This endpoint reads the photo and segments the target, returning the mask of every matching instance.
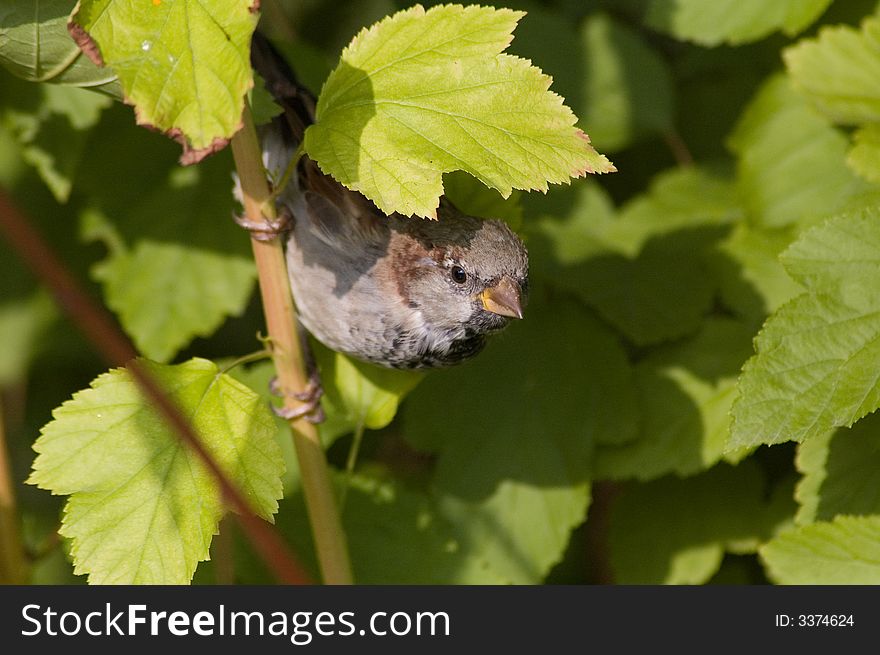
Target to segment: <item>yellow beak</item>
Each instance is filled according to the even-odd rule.
[[[520,290],[519,285],[509,277],[505,276],[495,285],[487,288],[479,294],[483,306],[486,310],[499,315],[520,319],[523,317]]]

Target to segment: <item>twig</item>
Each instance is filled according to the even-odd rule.
[[[316,426],[301,417],[290,422],[301,475],[304,493],[318,558],[324,582],[328,584],[351,584],[353,580],[347,546],[325,457]],[[293,298],[290,290],[281,240],[277,237],[266,242],[252,237],[251,242],[257,267],[263,307],[279,386],[287,406],[293,408],[296,403],[292,394],[306,388],[308,382],[296,326],[297,321]],[[272,194],[262,162],[261,148],[247,103],[243,115],[243,128],[233,137],[231,145],[240,181],[246,218],[253,222],[273,222],[276,217]]]
[[[15,498],[11,467],[5,435],[5,424],[2,399],[0,394],[0,584],[21,584],[25,582],[26,572],[24,549],[22,544]]]
[[[238,515],[238,519],[257,550],[281,582],[293,584],[307,584],[309,580],[278,533],[254,514],[248,503],[206,450],[191,424],[148,372],[134,358],[138,354],[110,316],[85,293],[76,280],[14,204],[4,191],[0,188],[0,229],[18,254],[52,293],[58,305],[111,366],[125,365],[146,396],[184,442],[196,452],[218,483],[224,500]]]

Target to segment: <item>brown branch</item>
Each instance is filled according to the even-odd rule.
[[[25,263],[51,292],[60,308],[83,333],[98,353],[112,366],[125,365],[145,394],[179,437],[196,452],[215,479],[228,506],[232,508],[258,552],[280,581],[290,584],[308,584],[309,580],[278,533],[254,514],[248,503],[206,450],[191,424],[153,378],[135,359],[137,353],[110,315],[89,296],[12,201],[4,190],[0,188],[0,230]]]
[[[5,428],[6,424],[2,394],[0,394],[0,584],[21,584],[25,582],[26,576],[26,563],[19,525],[19,519],[16,508],[16,502],[12,477],[11,464],[9,460]]]

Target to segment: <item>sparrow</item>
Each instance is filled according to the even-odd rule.
[[[427,369],[455,365],[481,352],[489,336],[504,329],[514,319],[522,319],[528,291],[528,254],[522,241],[503,221],[473,217],[460,211],[447,198],[441,198],[436,220],[385,214],[359,192],[350,190],[322,171],[314,161],[303,155],[276,197],[278,215],[288,217],[285,248],[290,284],[300,321],[312,336],[329,348],[376,365],[401,369]],[[314,113],[314,97],[299,84],[279,54],[258,33],[253,42],[252,62],[283,112],[260,130],[265,164],[271,180],[281,180]]]

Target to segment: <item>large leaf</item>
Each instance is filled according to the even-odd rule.
[[[781,534],[759,549],[770,579],[782,584],[803,584],[808,585],[827,584],[846,585],[855,584],[876,585],[880,583],[880,518],[876,515],[865,517],[840,517],[829,523],[816,523],[800,527]]]
[[[252,86],[249,52],[250,38],[257,24],[253,0],[219,0],[208,4],[195,0],[178,0],[174,2],[141,2],[129,0],[81,0],[71,18],[70,31],[82,48],[95,62],[113,67],[122,85],[126,101],[134,105],[138,123],[167,133],[181,142],[184,148],[181,163],[193,163],[224,146],[240,126],[245,94]]]
[[[751,553],[785,521],[793,510],[793,504],[780,493],[768,501],[764,496],[764,481],[759,468],[750,461],[735,467],[719,466],[699,476],[683,479],[668,477],[645,484],[628,486],[614,506],[610,530],[611,560],[616,582],[624,584],[698,584],[706,582],[718,569],[725,551]]]
[[[432,489],[444,516],[451,520],[459,534],[472,540],[497,575],[510,582],[539,582],[563,553],[571,529],[583,520],[589,499],[590,459],[595,443],[619,443],[634,437],[636,418],[629,366],[616,338],[582,311],[560,299],[552,304],[531,304],[525,322],[512,327],[468,366],[432,374],[414,390],[404,407],[404,428],[407,438],[421,449],[437,452],[437,468]]]
[[[595,454],[594,475],[598,478],[634,478],[648,480],[670,473],[687,476],[709,468],[721,459],[729,432],[729,411],[735,395],[735,381],[741,367],[751,352],[752,331],[742,324],[728,319],[709,319],[698,335],[684,342],[656,350],[637,365],[635,370],[642,418],[639,437],[635,440],[621,445],[602,445]]]
[[[734,421],[729,445],[735,447],[792,440],[799,441],[822,434],[834,427],[848,426],[880,406],[880,384],[876,375],[880,361],[880,290],[876,274],[880,249],[880,210],[869,208],[861,212],[839,216],[807,232],[784,253],[783,260],[790,275],[806,287],[809,291],[785,305],[768,320],[755,342],[756,354],[746,364],[738,385],[740,396],[733,408]]]
[[[44,427],[34,447],[39,454],[28,482],[61,495],[69,495],[60,533],[72,540],[71,551],[77,574],[87,573],[92,584],[184,584],[190,582],[197,563],[207,558],[209,544],[224,510],[219,488],[197,455],[191,452],[145,398],[127,370],[117,368],[94,379],[90,388],[79,392],[53,412],[53,420]],[[220,373],[214,364],[196,358],[174,367],[142,362],[189,419],[208,450],[261,517],[270,521],[281,495],[282,457],[274,438],[275,426],[261,398],[239,383]]]
[[[317,104],[316,121],[305,133],[305,150],[323,169],[349,187],[365,194],[387,213],[399,212],[405,215],[435,216],[442,189],[442,173],[464,169],[506,197],[514,188],[546,190],[548,182],[562,183],[586,173],[614,171],[609,161],[593,150],[586,135],[574,127],[576,118],[557,95],[548,91],[551,80],[525,60],[502,53],[522,12],[478,6],[444,5],[425,10],[418,4],[360,32],[342,54],[342,60],[325,83]]]
[[[73,0],[5,0],[0,7],[0,63],[16,75],[30,81],[39,82],[53,82],[90,88],[111,94],[117,98],[122,95],[114,72],[108,68],[99,68],[82,53],[67,31],[67,21],[74,4]]]
[[[723,43],[734,45],[757,40],[779,30],[790,36],[798,33],[810,24],[831,4],[832,0],[774,0],[770,3],[763,0],[716,0],[709,2],[702,0],[651,0],[646,18],[649,24],[681,39],[690,40],[705,46],[715,46]]]

